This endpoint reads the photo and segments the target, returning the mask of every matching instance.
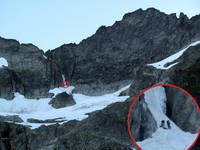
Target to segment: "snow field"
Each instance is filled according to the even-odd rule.
[[[76,103],[75,105],[63,108],[57,109],[56,109],[52,107],[48,104],[51,99],[49,98],[38,99],[40,100],[32,99],[27,99],[23,97],[25,96],[18,94],[20,93],[15,93],[15,97],[13,100],[9,101],[4,99],[0,99],[0,115],[6,116],[7,115],[18,115],[22,118],[24,122],[20,124],[32,126],[31,127],[32,129],[37,128],[42,125],[49,125],[53,123],[46,124],[44,123],[31,123],[27,122],[27,118],[32,118],[41,120],[52,119],[62,117],[67,120],[65,122],[76,119],[76,120],[80,120],[84,119],[88,117],[89,116],[85,114],[98,110],[100,110],[113,103],[125,101],[129,96],[119,96],[120,93],[125,90],[129,88],[130,85],[129,85],[125,87],[116,92],[99,96],[88,96],[81,94],[72,94],[74,99],[75,99]],[[75,87],[71,86],[68,88],[56,88],[49,91],[50,93],[54,93],[56,95],[63,92],[70,94],[74,88]]]

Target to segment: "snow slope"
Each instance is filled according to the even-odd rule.
[[[194,46],[198,44],[200,44],[200,41],[198,41],[193,43],[192,43],[183,49],[176,53],[158,62],[153,63],[149,64],[146,65],[151,66],[152,66],[158,69],[165,69],[165,70],[170,68],[177,64],[179,63],[177,62],[173,63],[166,67],[164,66],[168,63],[170,63],[176,60],[183,55],[183,54],[186,50],[192,46]]]
[[[0,57],[0,68],[3,68],[1,67],[6,66],[7,68],[8,64],[8,63],[6,59],[2,57]]]
[[[152,138],[145,139],[144,141],[138,142],[136,143],[144,150],[154,150],[152,149],[161,150],[186,150],[195,140],[198,134],[193,134],[186,132],[183,131],[175,124],[165,115],[166,107],[166,98],[165,91],[163,87],[156,87],[152,89],[151,89],[146,92],[145,93],[145,100],[148,105],[149,108],[157,123],[158,128],[156,132],[152,135]],[[164,129],[159,127],[160,125],[161,120],[166,120],[164,121],[170,120],[171,125],[172,129]]]
[[[7,115],[18,115],[22,118],[24,122],[20,124],[26,125],[30,125],[32,129],[40,126],[44,124],[41,123],[31,123],[27,122],[27,119],[30,118],[38,119],[42,120],[58,118],[62,117],[66,120],[65,122],[76,119],[76,120],[80,120],[84,119],[88,117],[87,113],[102,109],[109,105],[110,104],[117,102],[125,101],[128,97],[129,96],[119,96],[120,92],[125,90],[129,88],[130,85],[127,86],[114,93],[107,94],[100,96],[86,96],[82,94],[73,94],[73,98],[75,99],[76,103],[75,105],[63,108],[57,109],[56,109],[52,107],[48,104],[51,99],[49,98],[36,100],[34,99],[28,99],[28,100],[18,93],[15,93],[15,97],[12,101],[8,101],[4,99],[0,99],[0,115],[6,116]],[[70,86],[69,88],[56,88],[49,91],[51,93],[57,94],[60,93],[64,92],[71,93],[74,87]],[[45,124],[46,125],[50,125],[50,122],[49,124]]]

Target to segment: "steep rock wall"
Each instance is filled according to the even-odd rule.
[[[190,97],[182,91],[176,88],[166,86],[165,88],[167,99],[168,109],[170,112],[168,115],[180,128],[187,132],[196,133],[197,133],[200,127],[200,114],[198,111],[197,107]]]

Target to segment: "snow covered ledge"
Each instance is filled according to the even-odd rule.
[[[166,67],[165,66],[165,65],[174,61],[183,55],[183,53],[187,50],[192,46],[196,46],[196,45],[200,44],[200,41],[195,41],[197,42],[194,42],[189,45],[183,49],[176,53],[158,62],[153,63],[149,64],[146,65],[148,66],[152,66],[158,69],[166,70],[176,65],[177,64],[179,63],[177,62],[176,62]]]

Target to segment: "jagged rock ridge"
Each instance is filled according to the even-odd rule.
[[[101,89],[104,93],[112,91],[110,87],[105,86],[116,82],[116,84],[112,86],[116,88],[125,81],[129,81],[133,79],[134,73],[140,65],[153,62],[161,59],[177,51],[191,42],[198,40],[200,36],[199,32],[200,22],[198,16],[189,19],[184,15],[182,13],[178,19],[175,14],[167,15],[153,8],[151,8],[144,11],[140,9],[132,13],[126,14],[121,21],[116,22],[113,26],[107,27],[101,26],[94,35],[84,40],[79,45],[71,44],[67,44],[45,53],[47,59],[43,58],[44,53],[36,47],[30,44],[19,44],[17,41],[13,40],[0,39],[0,55],[4,57],[8,60],[9,66],[8,68],[0,69],[2,75],[0,83],[5,88],[1,88],[1,96],[10,100],[13,96],[12,92],[17,91],[29,98],[38,97],[43,97],[48,96],[48,89],[53,87],[60,86],[62,81],[61,74],[65,74],[66,80],[68,80],[77,86],[77,91],[80,91],[84,84],[85,90],[81,90],[84,94],[95,95],[102,94],[102,92],[95,93],[95,89]]]

